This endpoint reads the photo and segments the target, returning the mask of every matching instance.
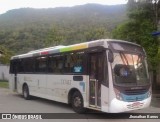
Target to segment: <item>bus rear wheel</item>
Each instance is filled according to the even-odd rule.
[[[79,94],[81,93],[77,91],[73,94],[71,103],[73,110],[77,113],[84,113],[85,111],[85,109],[83,105],[83,99],[81,94]]]
[[[30,99],[29,90],[28,86],[26,85],[24,85],[23,88],[23,95],[24,99],[29,100]]]

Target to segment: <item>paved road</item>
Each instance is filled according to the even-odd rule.
[[[10,91],[7,89],[0,88],[0,113],[74,113],[72,109],[69,105],[52,101],[38,98],[34,98],[31,100],[24,100],[21,95],[18,94]],[[47,120],[43,120],[41,121],[45,121],[49,122],[52,121],[60,122],[64,121],[67,122],[104,122],[108,121],[115,122],[126,122],[131,121],[135,122],[135,119],[97,119],[89,119],[91,116],[91,118],[96,115],[93,115],[95,114],[86,116],[86,119],[61,119]],[[146,113],[144,112],[151,113],[160,113],[160,108],[155,107],[151,106],[151,107],[141,110],[133,111],[133,113]],[[146,119],[137,119],[136,122],[140,122],[145,121],[145,122],[149,122],[152,120]],[[159,122],[159,120],[155,119],[151,121],[154,122]],[[6,122],[10,120],[8,120],[3,120],[3,122]],[[40,120],[32,120],[35,122],[35,121],[39,122]],[[15,122],[18,120],[14,120]],[[1,119],[0,122],[2,121]]]

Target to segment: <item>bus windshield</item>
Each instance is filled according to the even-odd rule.
[[[118,85],[126,85],[124,86],[131,85],[147,85],[149,82],[149,78],[146,65],[146,61],[144,56],[139,54],[132,54],[126,53],[119,51],[121,52],[115,53],[114,54],[114,62],[112,64],[113,72],[115,80],[115,83]]]
[[[151,82],[149,82],[149,78],[146,59],[145,53],[142,47],[139,46],[134,44],[119,42],[111,42],[109,45],[113,52],[114,60],[112,64],[113,76],[115,84],[123,86],[135,86],[139,85],[142,86],[147,85]]]

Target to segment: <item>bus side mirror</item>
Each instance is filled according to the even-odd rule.
[[[110,50],[109,49],[108,55],[108,59],[110,63],[113,63],[114,59],[113,56],[113,52]]]

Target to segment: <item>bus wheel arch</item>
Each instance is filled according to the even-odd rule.
[[[84,102],[83,97],[81,93],[78,89],[74,88],[70,90],[68,96],[68,103],[72,105],[73,110],[78,113],[84,113],[86,109],[84,107]]]
[[[28,83],[24,83],[22,89],[22,91],[24,99],[29,100],[30,99],[29,88],[27,84]]]

